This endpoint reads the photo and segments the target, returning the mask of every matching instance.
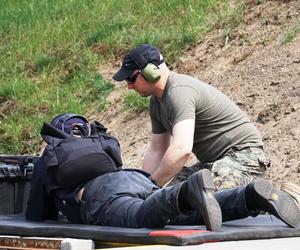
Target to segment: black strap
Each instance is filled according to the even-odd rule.
[[[88,136],[89,130],[88,132],[88,127],[86,126],[84,127],[80,125],[75,125],[73,126],[72,126],[70,135],[71,134],[72,136],[76,135],[75,136],[85,137],[83,136]]]
[[[53,142],[53,138],[62,139],[64,139],[71,136],[71,135],[68,134],[47,123],[45,121],[44,123],[41,130],[41,135],[42,137],[48,144]]]
[[[164,59],[159,60],[158,63],[150,62],[140,53],[138,52],[134,49],[129,55],[131,59],[135,62],[140,69],[142,69],[146,67],[148,63],[152,63],[156,65],[157,66],[163,63],[164,63]]]
[[[131,55],[129,55],[132,59],[137,65],[140,69],[142,69],[147,66],[148,62],[149,63],[143,55],[139,53],[135,50],[134,50],[129,54]]]
[[[100,132],[101,133],[106,133],[107,129],[103,124],[97,121],[93,121],[91,124],[91,135],[94,135]]]

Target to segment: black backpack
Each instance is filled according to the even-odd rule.
[[[85,182],[100,175],[111,172],[117,171],[122,168],[123,163],[121,157],[119,141],[114,137],[106,133],[106,128],[100,123],[94,121],[91,125],[91,134],[88,136],[80,137],[76,137],[68,134],[47,123],[44,123],[41,132],[42,137],[47,144],[42,156],[48,176],[51,181],[51,187],[60,188],[69,188]]]

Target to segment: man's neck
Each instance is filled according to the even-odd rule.
[[[156,96],[157,98],[161,98],[163,95],[166,85],[168,78],[170,74],[170,71],[167,66],[165,66],[161,68],[161,77],[159,81],[155,84],[155,90],[153,94],[153,96]]]

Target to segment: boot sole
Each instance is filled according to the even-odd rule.
[[[273,210],[272,214],[284,222],[291,227],[298,227],[300,223],[300,212],[297,206],[290,196],[282,191],[274,189],[271,183],[264,180],[258,180],[254,182],[254,188],[257,194],[265,200],[265,204],[262,205],[266,206],[269,210]]]
[[[214,196],[214,186],[213,179],[209,170],[205,169],[200,171],[202,172],[198,174],[198,182],[201,188],[200,187],[200,192],[203,199],[203,201],[204,207],[203,207],[200,212],[203,218],[206,223],[207,229],[213,231],[220,231],[222,226],[222,215],[220,207],[217,201]]]

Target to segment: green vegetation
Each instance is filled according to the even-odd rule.
[[[170,0],[166,1],[156,0],[151,1],[137,0],[103,0],[99,1],[83,0],[1,0],[0,4],[0,134],[0,153],[34,153],[39,143],[39,131],[43,121],[48,120],[55,115],[64,112],[73,112],[85,114],[87,112],[101,112],[105,109],[106,97],[113,88],[112,84],[101,77],[97,71],[97,66],[120,57],[130,48],[141,43],[150,43],[164,51],[165,57],[169,63],[173,62],[187,45],[195,42],[221,18],[228,19],[226,0]],[[138,111],[146,108],[148,100],[137,97],[134,93],[125,98],[125,105]],[[240,22],[241,15],[230,13],[230,18],[235,17],[236,23]],[[224,3],[223,11],[219,10]]]
[[[296,37],[296,35],[300,33],[300,23],[299,23],[293,27],[286,30],[286,32],[285,32],[281,42],[282,45],[290,42]]]
[[[148,109],[149,99],[150,98],[141,97],[135,92],[134,91],[130,91],[127,95],[124,96],[124,103],[125,109],[131,109],[139,113],[147,109]]]

